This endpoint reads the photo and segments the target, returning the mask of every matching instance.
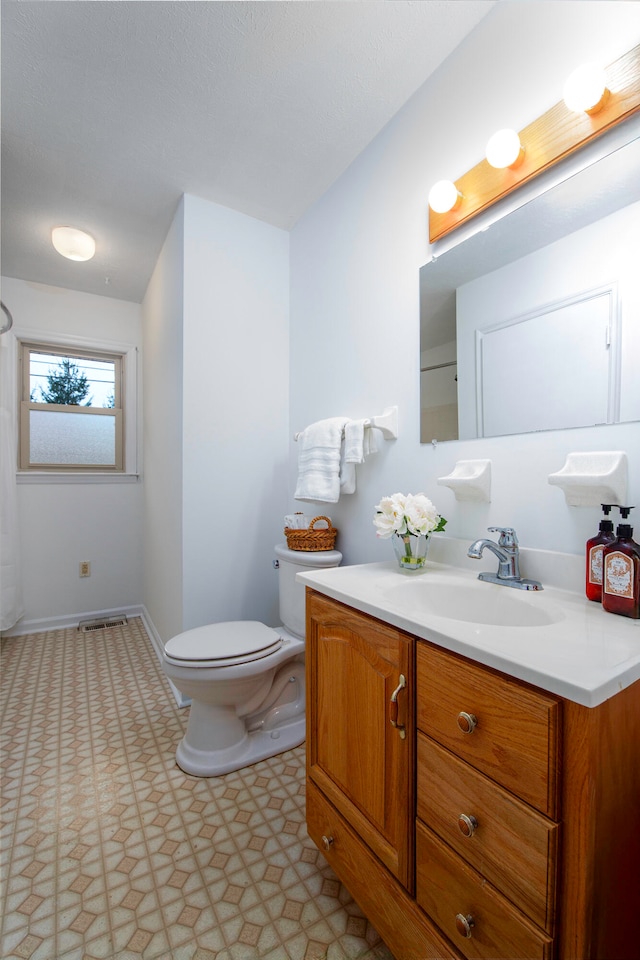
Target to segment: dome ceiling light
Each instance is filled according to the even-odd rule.
[[[96,247],[94,238],[86,232],[70,226],[57,226],[52,229],[51,237],[53,246],[62,256],[75,261],[88,261],[94,256]]]

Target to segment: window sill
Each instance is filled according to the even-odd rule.
[[[17,484],[75,484],[82,483],[86,484],[107,483],[137,483],[141,477],[135,473],[88,472],[72,471],[68,472],[38,471],[18,471],[16,475]]]

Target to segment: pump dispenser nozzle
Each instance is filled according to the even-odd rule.
[[[629,523],[620,523],[615,530],[618,537],[631,538],[633,534],[633,529]],[[634,507],[633,506],[625,507],[619,506],[619,510],[622,520],[627,520],[631,511]]]
[[[610,512],[615,505],[613,504],[601,504],[602,509],[605,519],[602,519],[599,524],[599,530],[603,533],[612,533],[614,528],[612,520],[608,519]]]

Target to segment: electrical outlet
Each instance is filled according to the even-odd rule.
[[[91,577],[91,565],[89,561],[82,561],[79,565],[79,575],[81,578],[86,577]]]

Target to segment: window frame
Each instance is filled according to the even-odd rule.
[[[17,336],[19,369],[18,478],[66,479],[79,476],[91,479],[137,477],[137,347],[129,345],[92,341],[86,339],[60,335],[53,337],[38,334],[30,335]],[[53,414],[58,412],[81,416],[88,414],[110,416],[115,420],[115,460],[114,464],[30,463],[29,417],[32,410],[45,410]],[[115,362],[114,408],[39,403],[31,400],[30,357],[32,352],[58,354],[62,357]]]

